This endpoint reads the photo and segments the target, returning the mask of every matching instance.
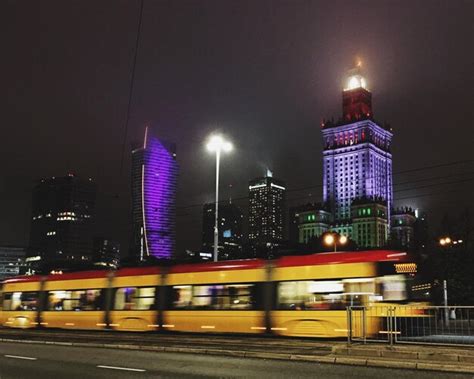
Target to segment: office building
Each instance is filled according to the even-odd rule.
[[[219,238],[218,251],[218,260],[243,258],[242,253],[243,231],[243,211],[236,205],[230,202],[229,203],[219,204],[218,215],[218,232]],[[202,235],[203,251],[208,253],[213,252],[214,240],[215,210],[215,203],[204,204],[203,211],[203,230]]]
[[[95,237],[93,243],[93,262],[95,266],[99,266],[107,268],[118,268],[120,264],[120,245],[116,242],[110,240],[103,237]]]
[[[176,192],[178,173],[178,166],[176,160],[176,151],[174,145],[161,141],[154,135],[150,127],[146,127],[144,139],[142,146],[132,151],[132,218],[133,222],[132,253],[136,259],[143,261],[151,257],[162,259],[171,259],[175,252],[175,230]]]
[[[254,246],[266,246],[270,247],[281,242],[284,238],[284,232],[286,189],[284,182],[273,177],[271,172],[268,170],[266,176],[249,181],[249,242]]]
[[[41,269],[58,269],[72,267],[78,267],[89,264],[92,258],[92,239],[96,192],[96,186],[92,179],[84,180],[72,174],[62,177],[54,177],[42,180],[33,188],[32,215],[28,253],[28,262],[30,270]]]
[[[23,272],[25,264],[26,251],[26,247],[12,246],[0,246],[0,280],[19,275]]]

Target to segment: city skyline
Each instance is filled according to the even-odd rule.
[[[246,197],[246,182],[271,168],[293,189],[312,186],[309,190],[293,191],[291,197],[318,201],[322,177],[320,130],[321,118],[339,114],[339,95],[345,73],[357,54],[366,69],[369,87],[374,93],[377,114],[390,121],[395,131],[394,173],[405,172],[394,177],[396,201],[437,213],[437,217],[452,207],[473,206],[465,190],[473,183],[440,185],[440,180],[405,186],[400,184],[420,179],[419,175],[406,172],[412,168],[432,166],[469,159],[472,139],[470,96],[472,52],[465,48],[469,9],[468,3],[456,2],[448,10],[458,22],[445,22],[446,5],[417,3],[408,11],[391,4],[378,4],[366,13],[351,3],[343,9],[317,2],[293,7],[278,2],[255,4],[251,14],[246,14],[244,5],[233,5],[235,15],[224,6],[210,2],[201,13],[202,25],[191,22],[197,6],[145,3],[143,29],[137,57],[136,80],[125,152],[122,148],[131,61],[135,40],[138,9],[134,3],[123,4],[110,14],[104,25],[100,17],[102,6],[75,5],[67,11],[47,5],[40,25],[18,4],[7,5],[32,20],[19,23],[14,15],[7,23],[8,35],[16,37],[4,42],[14,53],[2,63],[4,72],[11,73],[5,81],[9,96],[3,107],[4,123],[10,126],[4,140],[4,161],[8,161],[2,181],[3,196],[0,240],[4,243],[25,245],[28,239],[29,201],[33,181],[37,178],[64,175],[72,171],[83,177],[93,177],[99,186],[97,222],[105,234],[122,242],[130,230],[129,145],[140,138],[147,122],[157,125],[161,137],[177,142],[182,173],[178,193],[178,234],[180,249],[197,246],[200,241],[200,207],[185,208],[189,205],[213,201],[213,159],[205,154],[202,144],[209,132],[220,129],[235,141],[236,151],[222,166],[222,198],[228,198],[227,184],[233,184],[232,197]],[[447,167],[422,171],[426,178],[461,174],[443,182],[458,182],[473,170],[467,165],[459,165],[456,172]],[[90,29],[77,34],[71,11],[90,23]],[[179,31],[174,37],[159,32],[175,24]],[[432,182],[437,186],[402,192],[407,188],[416,188]],[[371,24],[371,28],[363,27],[353,36],[354,27]],[[248,23],[240,24],[242,12],[249,18]],[[35,59],[31,65],[28,51],[32,51]],[[24,141],[22,149],[16,149],[18,140]],[[125,157],[124,168],[119,167],[123,153]],[[215,27],[222,33],[210,33]],[[39,30],[38,39],[31,38]],[[339,20],[336,28],[331,21]]]

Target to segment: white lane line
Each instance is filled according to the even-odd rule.
[[[37,358],[31,357],[22,356],[10,355],[3,355],[7,358],[19,359],[28,360],[37,360]]]
[[[147,370],[143,369],[137,369],[133,368],[119,367],[111,366],[101,365],[96,366],[99,368],[108,369],[120,370],[129,371],[140,372],[144,372]]]

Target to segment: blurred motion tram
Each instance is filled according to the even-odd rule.
[[[0,326],[17,328],[107,329],[129,331],[147,331],[166,330],[192,332],[238,333],[270,333],[289,336],[324,337],[347,337],[347,306],[367,305],[410,304],[410,282],[415,278],[416,266],[403,251],[375,250],[373,251],[326,253],[302,256],[288,256],[272,261],[254,259],[177,265],[169,267],[150,267],[124,268],[114,271],[89,271],[39,276],[26,276],[7,279],[2,284],[0,296]],[[382,316],[369,319],[368,331],[376,330],[381,321]]]

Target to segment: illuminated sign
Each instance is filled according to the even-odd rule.
[[[286,188],[275,184],[271,183],[271,187],[277,188],[283,190],[287,189]]]
[[[266,187],[266,184],[259,184],[257,185],[249,186],[249,190],[253,190],[254,189]]]
[[[25,260],[26,262],[30,262],[37,261],[41,260],[41,256],[35,256],[31,257],[27,257]]]
[[[400,264],[395,264],[396,273],[416,273],[417,271],[417,267],[416,263],[398,263]]]

